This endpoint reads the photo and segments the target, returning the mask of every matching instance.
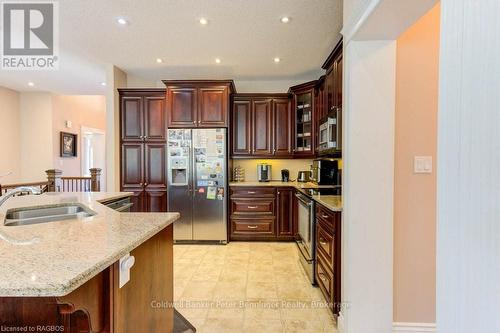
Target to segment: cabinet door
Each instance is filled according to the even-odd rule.
[[[271,106],[271,99],[266,99],[264,100],[254,100],[252,107],[253,110],[252,115],[252,140],[253,144],[252,153],[257,156],[269,156],[273,155],[273,144],[272,140],[273,124],[273,120]]]
[[[144,119],[143,110],[142,97],[122,97],[121,100],[120,110],[121,128],[121,137],[122,141],[142,141],[144,133],[143,129],[144,127],[143,121]]]
[[[148,141],[157,141],[166,142],[166,132],[165,109],[165,96],[146,96],[144,99],[145,128],[145,139]]]
[[[278,238],[283,238],[283,237],[291,239],[295,236],[296,231],[294,226],[293,211],[293,204],[294,190],[291,188],[278,188],[277,193],[277,221],[278,219],[277,228],[278,226],[277,234]]]
[[[227,110],[228,102],[228,91],[227,87],[205,87],[199,88],[199,103],[197,125],[200,127],[227,127],[227,122],[228,114]]]
[[[342,107],[342,93],[343,89],[342,72],[343,60],[342,53],[340,53],[336,59],[334,63],[334,78],[333,97],[334,105],[340,107]]]
[[[232,119],[231,150],[233,156],[246,156],[251,155],[251,100],[238,100],[233,102],[232,115]]]
[[[147,190],[166,190],[166,149],[164,144],[145,144],[145,180],[144,185]]]
[[[335,95],[334,87],[335,85],[335,74],[334,67],[332,64],[332,67],[328,68],[327,71],[325,79],[325,97],[324,95],[326,108],[325,112],[327,113],[331,111],[335,105],[334,95]]]
[[[122,144],[121,157],[121,190],[125,192],[131,192],[134,194],[131,198],[132,205],[131,210],[133,212],[140,212],[144,211],[144,198],[143,194],[144,190],[144,177],[143,144],[136,144],[128,143],[126,144]]]
[[[292,137],[291,130],[292,132],[291,113],[290,104],[287,98],[281,99],[274,99],[273,102],[274,124],[273,128],[274,130],[274,155],[281,157],[292,157]]]
[[[144,201],[145,207],[146,212],[167,212],[167,191],[146,190],[144,193],[145,197]]]
[[[197,105],[197,89],[188,87],[173,87],[167,89],[167,113],[168,127],[196,127]]]

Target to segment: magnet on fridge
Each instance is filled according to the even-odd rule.
[[[199,188],[198,191],[200,193],[205,193],[205,188]]]

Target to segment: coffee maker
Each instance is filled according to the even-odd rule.
[[[341,185],[341,171],[339,168],[339,163],[338,159],[326,158],[320,158],[314,160],[311,168],[312,174],[311,181],[316,184],[321,185]]]
[[[257,165],[258,181],[261,182],[268,182],[270,181],[272,176],[271,165],[267,164],[259,164]]]

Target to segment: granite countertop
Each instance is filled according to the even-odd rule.
[[[105,206],[99,202],[131,196],[126,192],[87,192],[85,193],[47,193],[36,196],[31,195],[11,198],[0,207],[0,297],[15,296],[65,296],[76,289],[179,218],[179,213],[119,213]],[[51,205],[63,203],[81,203],[97,214],[91,217],[21,226],[4,226],[5,213],[10,208]]]
[[[301,182],[293,181],[289,182],[275,181],[264,182],[252,181],[245,181],[243,182],[229,182],[229,186],[234,186],[234,187],[238,186],[265,187],[293,187],[299,189],[304,189],[331,188],[335,186],[329,185],[318,185],[314,183],[310,182]]]
[[[331,210],[332,211],[342,211],[343,208],[342,203],[342,196],[336,195],[313,195],[312,198],[314,200],[318,203]]]
[[[313,189],[328,188],[332,188],[337,187],[332,185],[319,185],[309,182],[304,183],[300,182],[290,182],[272,181],[268,182],[248,181],[243,182],[230,182],[228,186],[237,187],[241,187],[245,186],[254,187],[292,187],[298,189]],[[319,195],[313,195],[312,199],[319,203],[323,205],[327,208],[333,211],[342,211],[342,196],[334,195]]]

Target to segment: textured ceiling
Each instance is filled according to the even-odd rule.
[[[238,80],[269,80],[308,79],[318,74],[322,63],[340,37],[342,10],[342,0],[66,0],[59,1],[60,13],[61,70],[57,72],[34,73],[24,72],[0,72],[0,84],[27,91],[27,81],[35,81],[36,89],[49,90],[64,93],[103,93],[103,88],[99,84],[105,77],[104,69],[106,64],[114,64],[129,73],[147,80],[206,78],[230,78]],[[125,17],[130,23],[120,27],[116,22],[117,17]],[[279,18],[286,15],[292,19],[288,24],[281,23]],[[205,27],[197,21],[201,17],[205,17],[210,21]],[[277,64],[273,62],[273,57],[281,57],[281,62]],[[163,58],[163,64],[157,64],[155,58]],[[219,64],[214,63],[217,57],[223,61]]]

